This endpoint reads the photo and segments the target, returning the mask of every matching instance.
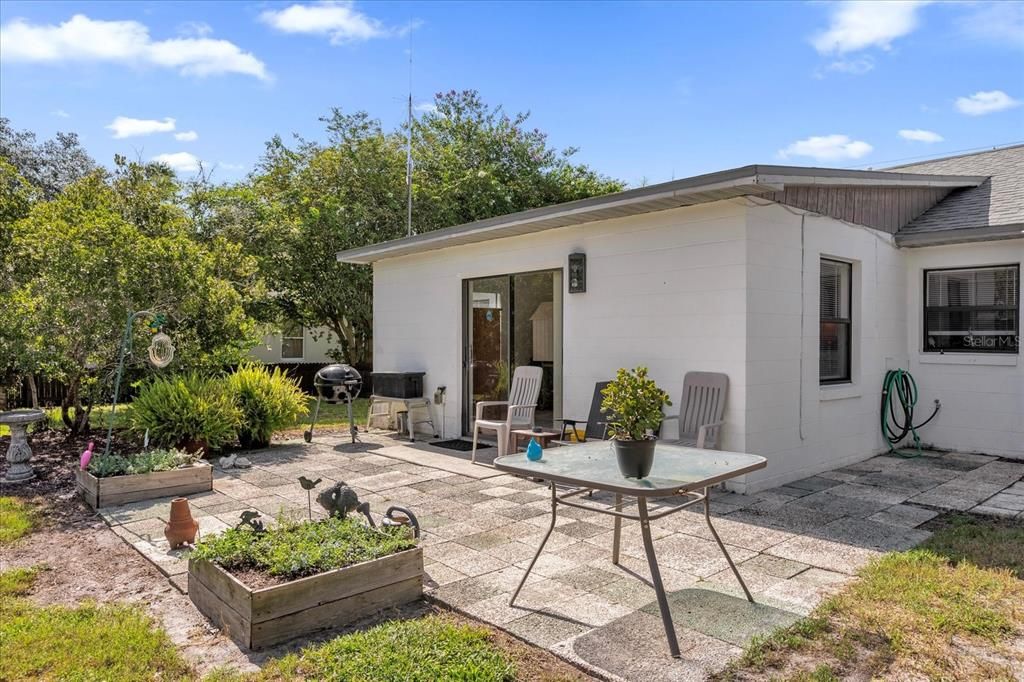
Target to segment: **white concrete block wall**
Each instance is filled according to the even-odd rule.
[[[887,362],[899,364],[906,355],[904,256],[887,234],[772,204],[748,208],[748,308],[746,423],[746,449],[770,459],[767,468],[749,475],[737,488],[755,491],[866,458],[883,447],[878,424],[878,397]],[[822,256],[853,263],[852,310],[852,383],[822,387],[819,380],[819,269]]]
[[[1024,264],[1024,239],[983,243],[907,249],[906,285],[908,314],[905,319],[911,370],[919,386],[921,410],[929,408],[935,399],[941,400],[942,410],[935,420],[921,431],[922,439],[939,447],[968,452],[982,452],[1024,460],[1024,359],[1019,355],[1006,355],[949,353],[942,355],[923,352],[923,274],[926,269],[1011,264]]]
[[[925,441],[939,447],[1021,457],[1024,438],[1024,364],[1016,357],[927,358],[920,352],[921,282],[924,268],[1021,262],[1024,240],[919,249],[896,249],[891,235],[771,204],[733,200],[554,230],[381,261],[375,265],[375,366],[381,370],[425,370],[428,396],[439,384],[449,387],[444,434],[453,438],[461,433],[462,388],[462,281],[469,278],[565,267],[569,252],[584,251],[588,260],[588,292],[564,296],[563,398],[565,415],[586,416],[595,381],[608,379],[619,366],[647,365],[658,382],[677,400],[686,370],[724,371],[731,379],[722,448],[763,454],[770,465],[738,482],[737,489],[755,491],[864,459],[884,449],[878,415],[881,384],[887,368],[909,367],[920,385],[922,411],[938,396],[944,402],[943,414],[921,432]],[[824,256],[853,262],[853,316],[852,383],[845,385],[819,385],[819,261]]]
[[[461,432],[462,386],[462,280],[469,278],[566,267],[568,254],[579,250],[587,254],[588,292],[564,296],[563,398],[565,415],[586,417],[595,382],[610,378],[619,366],[647,365],[658,382],[678,401],[684,373],[690,369],[727,372],[735,398],[729,401],[723,447],[743,450],[746,325],[746,211],[741,203],[720,202],[595,223],[381,261],[374,265],[374,359],[379,370],[425,370],[428,395],[440,384],[448,387],[445,433],[450,438]]]

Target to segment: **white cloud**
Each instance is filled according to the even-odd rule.
[[[779,156],[785,159],[791,156],[803,156],[812,158],[818,161],[835,161],[851,159],[858,159],[872,152],[873,148],[868,142],[851,140],[847,135],[834,134],[825,136],[813,136],[793,143],[779,151]]]
[[[113,138],[118,139],[139,136],[143,136],[157,133],[174,131],[176,123],[174,118],[167,117],[162,120],[132,118],[118,115],[106,128],[114,132]]]
[[[58,109],[50,113],[55,116],[59,118],[70,118],[70,114],[62,109]]]
[[[198,133],[193,130],[185,131],[174,134],[174,138],[179,141],[188,142],[194,141],[198,139]]]
[[[177,172],[197,172],[200,167],[200,160],[194,155],[188,152],[170,153],[160,154],[153,157],[152,161],[166,164],[173,170]]]
[[[430,102],[422,102],[414,106],[414,110],[418,112],[429,113],[437,113],[437,106]]]
[[[60,24],[32,24],[23,19],[15,19],[0,27],[0,60],[43,63],[80,62],[105,62],[129,65],[149,65],[176,69],[183,75],[205,76],[235,73],[253,76],[263,80],[270,78],[262,61],[229,41],[200,37],[186,37],[155,41],[151,38],[147,27],[139,22],[94,20],[81,13]]]
[[[874,47],[886,50],[890,49],[892,41],[914,31],[918,23],[917,11],[928,2],[917,0],[892,0],[885,2],[870,0],[847,0],[836,5],[831,15],[829,27],[815,35],[810,42],[820,54],[844,54]]]
[[[390,35],[395,32],[384,27],[381,22],[355,9],[353,2],[330,2],[326,1],[313,4],[293,4],[281,10],[268,10],[261,13],[260,18],[263,22],[280,31],[290,33],[328,35],[332,44],[362,41]]]
[[[939,134],[932,131],[920,129],[902,129],[898,131],[899,136],[907,140],[928,143],[935,143],[944,141],[944,138]]]
[[[1024,2],[995,2],[972,6],[972,10],[959,21],[962,32],[969,38],[982,41],[1000,43],[1019,48],[1024,48]]]
[[[826,70],[831,71],[856,75],[862,75],[867,73],[873,69],[875,65],[874,59],[870,56],[866,56],[848,60],[837,60],[832,62],[826,66]]]
[[[955,102],[956,109],[963,114],[974,116],[978,116],[1005,110],[1019,106],[1021,102],[1011,97],[1006,93],[1000,90],[980,91],[966,97],[958,97]]]

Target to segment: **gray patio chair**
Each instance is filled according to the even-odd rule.
[[[728,389],[728,376],[722,373],[700,372],[689,372],[685,375],[682,397],[679,403],[679,414],[665,417],[662,423],[673,420],[678,421],[678,437],[670,443],[706,449],[718,449],[720,442],[720,431],[724,423],[723,418]]]
[[[589,439],[603,440],[607,438],[607,417],[600,411],[603,398],[602,391],[611,382],[603,381],[596,383],[588,416],[586,420],[578,419],[562,418],[558,420],[561,424],[561,439],[566,441],[565,434],[568,428],[574,434],[578,433],[576,429],[578,424],[586,424],[583,442]]]
[[[543,371],[541,367],[529,366],[520,366],[515,369],[508,393],[508,400],[500,401],[480,401],[476,403],[471,460],[474,464],[479,430],[495,430],[499,456],[505,455],[508,451],[513,430],[534,427],[535,412],[540,394]],[[496,405],[507,406],[506,420],[483,420],[483,408]]]

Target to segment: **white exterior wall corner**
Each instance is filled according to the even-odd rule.
[[[745,418],[747,451],[768,457],[768,467],[748,475],[737,487],[750,493],[864,459],[883,448],[878,421],[878,405],[881,382],[888,366],[907,366],[905,311],[905,254],[896,248],[889,234],[777,204],[750,206],[747,211],[748,267],[747,309],[748,317]],[[819,275],[822,256],[853,262],[852,311],[852,383],[845,385],[822,387],[819,380]]]
[[[910,369],[919,387],[919,407],[925,415],[930,414],[934,399],[941,400],[942,408],[935,420],[921,430],[922,441],[939,448],[965,452],[978,452],[1024,460],[1024,359],[1019,355],[970,354],[952,353],[941,355],[923,352],[923,281],[925,269],[1014,264],[1024,264],[1024,239],[1011,240],[907,249],[906,289],[908,313],[905,320],[910,358]]]
[[[586,252],[588,292],[563,296],[563,402],[565,416],[584,417],[588,412],[595,382],[611,378],[618,367],[648,365],[654,378],[678,403],[684,373],[693,369],[728,373],[731,382],[722,448],[746,451],[745,439],[747,262],[746,210],[742,202],[719,202],[597,222],[378,261],[374,266],[374,361],[376,370],[424,370],[427,396],[439,385],[448,386],[444,435],[453,437],[461,432],[462,382],[462,285],[463,279],[547,269],[565,269],[570,252]]]

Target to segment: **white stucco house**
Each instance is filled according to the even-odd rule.
[[[329,354],[337,350],[338,344],[333,334],[325,327],[310,327],[295,323],[283,325],[281,329],[264,335],[260,343],[249,353],[255,358],[266,364],[273,365],[313,365],[320,366],[333,362]]]
[[[509,368],[525,363],[544,367],[546,383],[542,419],[587,415],[595,382],[611,378],[618,367],[646,365],[660,385],[678,397],[685,371],[726,372],[731,383],[721,449],[763,454],[770,464],[736,486],[751,492],[864,459],[885,449],[879,426],[880,385],[887,368],[907,368],[916,379],[925,416],[936,398],[943,402],[939,415],[921,431],[922,441],[935,447],[1024,459],[1024,369],[1019,348],[1021,263],[1024,258],[1024,145],[875,171],[754,165],[490,219],[338,253],[340,261],[374,266],[374,363],[378,371],[426,371],[426,396],[446,385],[445,433],[468,434],[473,403],[499,392]]]

